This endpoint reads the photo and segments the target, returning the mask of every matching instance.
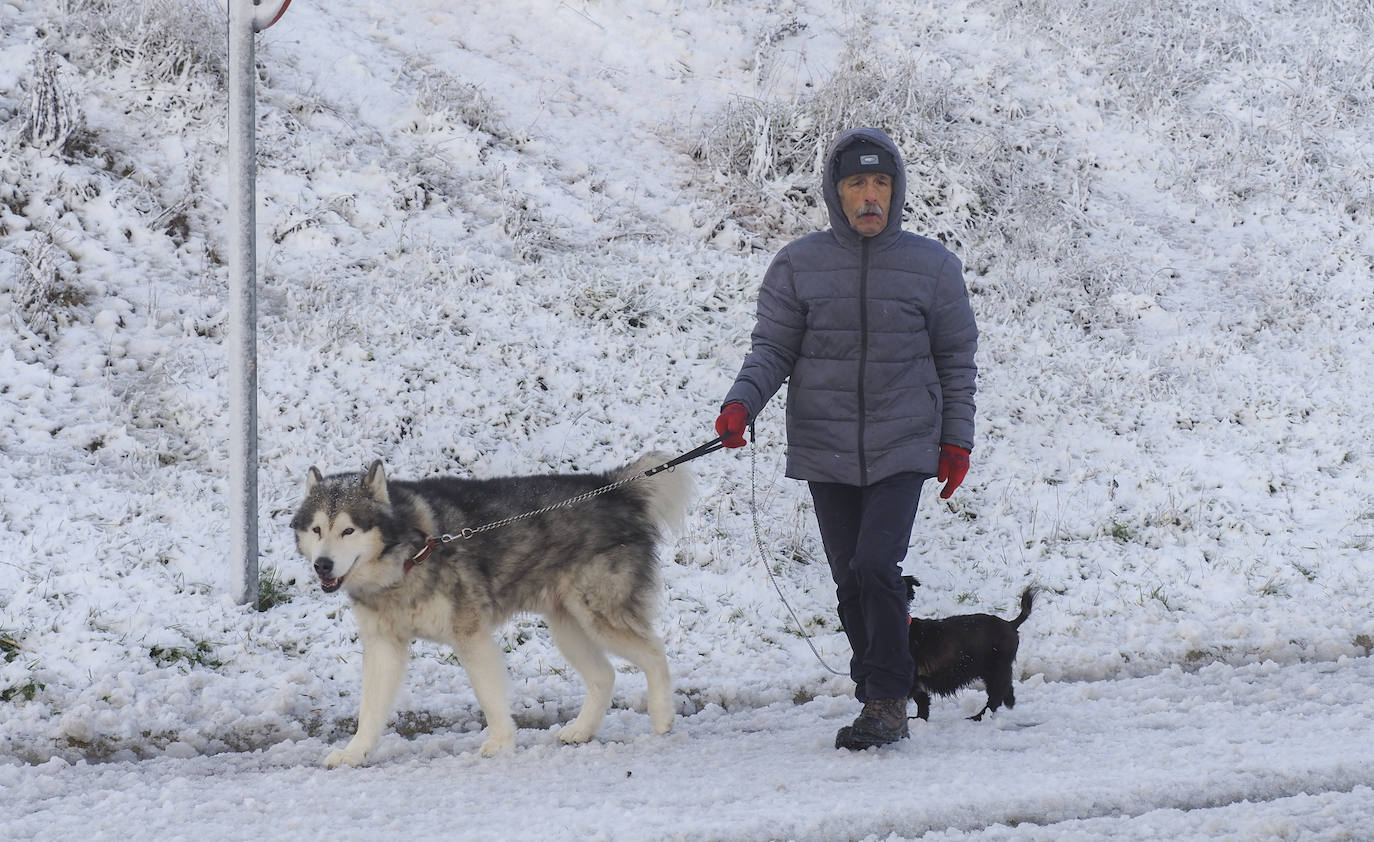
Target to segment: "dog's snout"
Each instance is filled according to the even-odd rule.
[[[313,567],[317,574],[322,577],[327,577],[331,575],[333,570],[334,564],[331,558],[326,557],[322,557],[314,561]]]

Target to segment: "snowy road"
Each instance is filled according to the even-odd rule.
[[[13,839],[403,839],[1057,839],[1369,839],[1374,833],[1374,658],[1315,664],[1216,666],[1127,680],[1054,684],[1033,678],[1019,687],[1020,706],[980,724],[963,720],[960,709],[982,701],[977,692],[936,704],[930,724],[914,723],[912,739],[894,749],[847,755],[830,749],[833,732],[855,711],[852,700],[827,697],[807,703],[728,712],[714,707],[683,720],[669,738],[653,737],[639,713],[613,711],[599,742],[580,747],[557,746],[552,731],[521,730],[514,755],[482,761],[476,732],[406,739],[388,735],[370,768],[328,772],[316,765],[327,746],[315,740],[279,745],[263,752],[73,767],[57,760],[39,767],[0,766],[0,824]]]

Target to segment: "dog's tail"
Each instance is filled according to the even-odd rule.
[[[692,474],[685,465],[678,465],[639,482],[634,485],[644,497],[650,517],[661,530],[681,533],[693,490]],[[612,475],[617,481],[641,475],[653,468],[666,463],[674,458],[670,453],[650,452]]]
[[[915,577],[908,575],[903,575],[902,577],[905,587],[906,597],[908,605],[908,609],[910,609],[915,596],[915,588],[920,587],[920,583]]]
[[[1025,589],[1020,599],[1021,611],[1010,623],[1014,628],[1018,628],[1030,615],[1035,594],[1037,589],[1032,586]]]

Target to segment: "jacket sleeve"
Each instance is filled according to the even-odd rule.
[[[958,258],[951,254],[946,260],[939,273],[933,318],[928,328],[935,367],[941,385],[943,404],[941,443],[953,444],[969,450],[973,450],[976,379],[977,369],[975,361],[978,332]]]
[[[745,406],[751,419],[755,418],[789,375],[799,355],[806,324],[805,308],[796,295],[793,271],[788,252],[785,248],[774,259],[765,274],[758,298],[756,323],[752,333],[752,344],[739,373],[723,404],[738,402]]]

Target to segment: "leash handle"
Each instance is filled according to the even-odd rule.
[[[645,471],[641,476],[645,478],[651,477],[659,473],[718,450],[724,447],[722,435],[694,449],[683,454],[668,462]]]
[[[666,463],[648,470],[640,476],[647,478],[663,471],[721,449],[725,447],[724,440],[725,436],[721,435],[685,453]],[[755,427],[752,419],[749,423],[749,438],[751,442],[755,440]]]

